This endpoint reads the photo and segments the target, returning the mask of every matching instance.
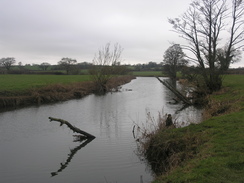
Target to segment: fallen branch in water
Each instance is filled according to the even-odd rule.
[[[168,82],[166,81],[161,80],[159,77],[156,77],[159,81],[171,91],[182,101],[186,104],[188,105],[192,105],[192,102],[186,97],[182,94]]]
[[[87,138],[94,138],[96,137],[92,135],[82,130],[81,130],[78,128],[69,123],[69,122],[62,119],[52,118],[54,117],[49,117],[50,122],[53,121],[55,121],[60,122],[60,126],[63,126],[61,125],[66,124],[68,128],[69,128],[74,132],[79,133],[86,137]]]

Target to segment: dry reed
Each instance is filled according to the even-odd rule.
[[[163,115],[159,112],[157,120],[152,117],[150,113],[147,113],[147,119],[146,123],[141,126],[135,125],[133,129],[133,134],[136,139],[137,143],[137,153],[141,159],[146,159],[151,168],[155,174],[159,174],[167,172],[179,165],[184,161],[193,157],[197,152],[197,148],[200,143],[202,143],[201,136],[197,136],[192,134],[189,130],[180,134],[178,130],[174,130],[177,123],[179,123],[175,119],[172,126],[168,127],[166,126],[167,114]]]

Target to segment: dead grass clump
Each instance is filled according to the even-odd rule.
[[[172,126],[166,127],[166,122],[168,115],[169,114],[162,115],[159,111],[158,116],[158,118],[156,119],[153,117],[152,117],[150,112],[147,112],[147,116],[146,123],[144,123],[140,126],[136,124],[135,126],[134,124],[133,132],[134,138],[135,138],[143,144],[144,144],[144,142],[151,138],[155,135],[160,131],[167,128],[167,129],[171,128],[175,128],[175,121]]]
[[[208,103],[203,113],[203,117],[204,119],[208,119],[214,116],[218,116],[228,114],[234,112],[236,112],[240,110],[240,105],[237,104],[241,102],[239,101],[243,101],[243,95],[240,95],[240,91],[238,90],[234,90],[234,91],[227,87],[223,87],[222,89],[216,92],[215,92],[209,96],[208,97]]]
[[[92,93],[94,90],[94,84],[91,82],[82,82],[80,83],[73,83],[68,85],[66,84],[58,84],[50,85],[39,88],[33,88],[29,90],[22,93],[17,93],[10,96],[0,96],[0,108],[15,107],[31,105],[36,105],[51,103],[55,102],[68,100],[70,99],[81,98],[87,95]]]
[[[94,85],[91,83],[93,82],[84,82],[80,83],[75,83],[67,85],[63,84],[58,84],[46,86],[39,89],[35,89],[31,91],[31,95],[34,99],[34,103],[40,104],[43,103],[50,103],[52,102],[63,101],[76,98],[81,98],[93,92],[94,88]]]
[[[145,156],[156,175],[168,172],[174,168],[181,165],[183,162],[194,157],[197,153],[198,151],[198,147],[201,143],[202,141],[200,137],[195,135],[193,135],[189,132],[182,134],[176,134],[179,132],[175,131],[173,131],[165,130],[160,132],[160,133],[156,135],[148,141],[148,147],[146,151],[145,152]]]
[[[188,128],[175,129],[176,122],[175,120],[173,125],[169,127],[166,126],[167,115],[161,115],[160,112],[157,120],[151,117],[150,112],[147,115],[147,123],[142,127],[137,126],[137,133],[138,151],[138,155],[145,158],[153,171],[156,175],[167,172],[180,165],[185,161],[192,158],[197,154],[199,145],[203,143],[201,135],[190,132]]]
[[[137,77],[133,76],[127,75],[129,76],[120,76],[111,78],[106,85],[107,91],[113,91],[111,90],[118,91],[118,87],[119,87],[124,84],[128,83],[132,80],[136,78]]]
[[[239,107],[235,106],[235,103],[238,102],[239,99],[233,100],[232,101],[228,100],[223,101],[219,101],[215,99],[210,99],[208,100],[208,104],[205,108],[203,114],[203,119],[205,120],[215,116],[221,116],[219,115],[230,114],[228,113],[239,111]]]
[[[29,102],[29,97],[27,96],[18,96],[14,97],[0,97],[0,108],[15,107],[19,106],[24,105],[24,104]]]

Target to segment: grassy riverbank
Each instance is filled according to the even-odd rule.
[[[244,119],[244,75],[229,75],[224,78],[224,86],[222,90],[213,94],[209,98],[211,102],[206,111],[209,118],[204,121],[200,124],[177,129],[167,129],[159,132],[151,139],[150,146],[150,150],[147,155],[153,161],[157,161],[160,172],[153,183],[171,182],[178,183],[184,182],[211,183],[223,182],[228,183],[237,183],[244,182]],[[165,167],[168,167],[167,171],[160,175],[165,169]],[[155,159],[155,153],[159,158]],[[155,166],[152,162],[151,166]],[[161,165],[167,165],[164,167]]]
[[[31,105],[37,105],[51,103],[68,100],[70,99],[81,98],[87,95],[95,92],[95,86],[91,79],[89,75],[26,75],[1,75],[0,80],[1,85],[0,92],[0,109],[10,108]],[[116,87],[129,82],[135,77],[132,76],[119,76],[111,79],[107,84],[108,89],[116,88]]]

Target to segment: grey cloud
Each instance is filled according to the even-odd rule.
[[[170,45],[168,41],[177,42],[183,41],[176,34],[170,31],[171,27],[167,21],[167,17],[176,17],[184,12],[188,7],[191,0],[173,0],[169,1],[157,0],[102,0],[11,0],[0,0],[0,49],[1,57],[15,57],[17,61],[21,61],[24,63],[34,63],[49,62],[54,65],[63,57],[69,57],[77,59],[79,62],[92,60],[97,50],[108,42],[114,43],[118,42],[124,48],[123,57],[126,63],[140,63],[152,61],[161,62],[163,53]]]

